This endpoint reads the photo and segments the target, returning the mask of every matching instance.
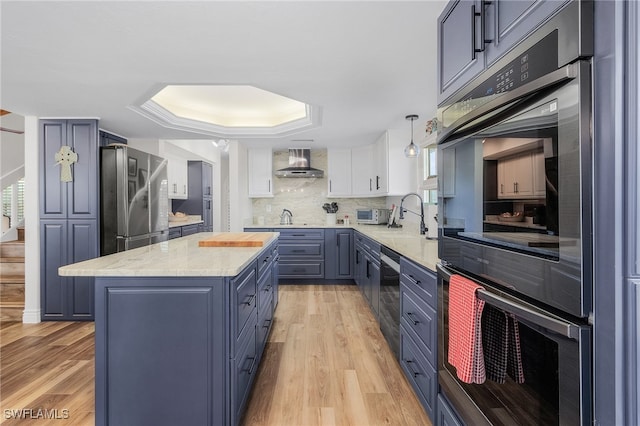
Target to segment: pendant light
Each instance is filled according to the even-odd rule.
[[[411,141],[409,145],[405,147],[404,152],[405,156],[410,158],[419,156],[420,149],[413,141],[413,121],[419,118],[418,115],[412,114],[405,117],[406,119],[411,121]]]

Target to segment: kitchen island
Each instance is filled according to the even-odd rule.
[[[60,276],[95,276],[96,324],[96,425],[233,425],[238,424],[246,403],[267,337],[277,300],[278,267],[278,233],[274,232],[261,247],[199,247],[199,242],[218,233],[201,233],[66,266],[59,268]]]

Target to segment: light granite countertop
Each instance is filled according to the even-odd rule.
[[[437,240],[427,240],[425,236],[415,232],[409,232],[403,229],[393,228],[389,228],[385,225],[349,225],[303,224],[294,224],[292,225],[249,225],[244,228],[248,230],[252,228],[284,229],[289,228],[336,228],[338,229],[349,228],[356,230],[418,264],[424,266],[432,271],[436,271],[436,265],[438,261],[438,245]]]
[[[185,220],[181,220],[169,221],[169,228],[172,228],[184,226],[195,224],[203,223],[203,218],[199,215],[189,215]]]
[[[60,276],[94,276],[105,277],[112,276],[167,277],[207,276],[216,277],[235,276],[259,256],[262,250],[278,238],[279,232],[272,233],[272,238],[266,241],[264,247],[199,247],[198,241],[208,238],[221,233],[207,232],[200,233],[114,254],[60,267],[58,271]]]

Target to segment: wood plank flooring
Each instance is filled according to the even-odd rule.
[[[94,324],[90,322],[45,322],[38,324],[23,324],[19,322],[2,322],[0,326],[0,425],[49,425],[82,426],[94,424]]]
[[[364,299],[356,286],[280,285],[280,301],[262,363],[258,371],[243,424],[247,426],[356,425],[431,425],[386,343]],[[46,322],[38,324],[14,323],[0,323],[0,425],[41,425],[88,426],[94,424],[94,324],[86,322]],[[6,410],[30,409],[33,416],[38,415],[38,408],[59,419],[8,419]]]
[[[378,324],[357,287],[352,285],[284,285],[280,287],[280,302],[275,314],[273,326],[248,405],[244,421],[244,426],[319,425],[431,425],[430,421],[405,378],[398,363],[379,330]]]

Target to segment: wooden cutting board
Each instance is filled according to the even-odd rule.
[[[203,240],[199,240],[199,247],[262,247],[266,241],[272,238],[271,234],[260,232],[241,232],[237,233],[233,232],[225,232]]]

